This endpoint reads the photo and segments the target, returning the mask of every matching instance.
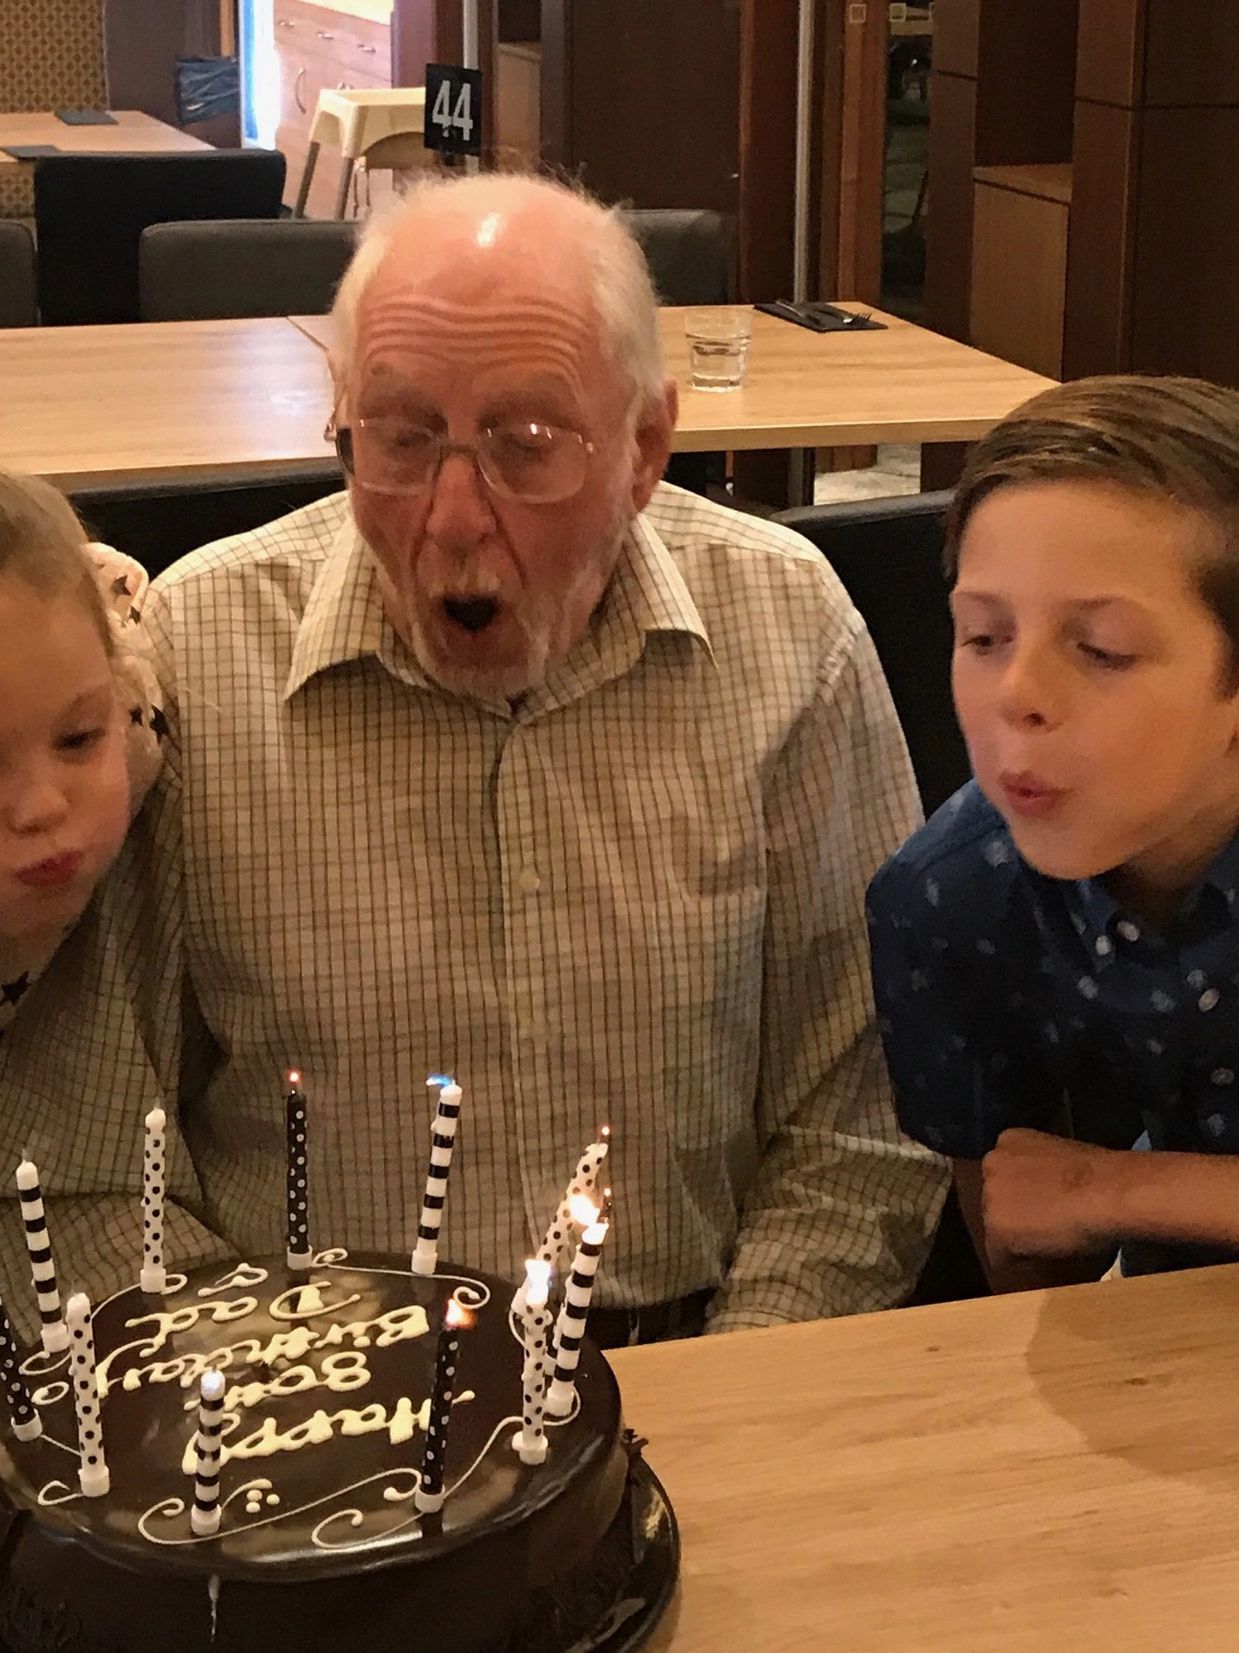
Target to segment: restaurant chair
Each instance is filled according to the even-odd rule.
[[[227,219],[156,224],[143,231],[139,247],[140,310],[143,321],[162,321],[327,313],[356,245],[356,229],[352,223],[332,221]]]
[[[734,237],[729,221],[711,209],[630,209],[623,218],[641,244],[660,303],[675,306],[706,306],[734,302],[736,291]],[[711,486],[722,488],[726,482],[726,454],[719,452],[673,454],[666,473],[668,481],[705,495]]]
[[[279,218],[285,171],[285,157],[273,151],[250,149],[114,155],[65,154],[40,158],[35,169],[35,212],[39,257],[39,302],[43,324],[82,324],[138,321],[139,317],[138,240],[148,225],[170,221],[233,218]]]
[[[10,328],[34,326],[37,322],[37,285],[35,247],[30,231],[24,224],[9,220],[0,220],[0,327]]]
[[[312,467],[295,467],[256,478],[250,470],[214,473],[208,478],[174,478],[154,483],[77,488],[68,496],[92,536],[140,560],[152,578],[189,552],[223,537],[252,530],[344,488],[343,475],[334,461]]]
[[[949,679],[953,637],[947,600],[948,586],[942,567],[945,515],[952,495],[948,491],[791,509],[774,519],[808,538],[829,560],[869,628],[906,737],[925,813],[931,813],[970,778],[970,765],[954,712]],[[988,1296],[989,1287],[952,1188],[946,1200],[932,1247],[909,1305]]]
[[[628,209],[622,216],[643,249],[660,303],[671,305],[711,305],[733,303],[736,289],[733,235],[727,219],[711,209]]]
[[[780,513],[775,520],[805,536],[826,556],[865,620],[876,647],[907,742],[925,813],[929,815],[971,777],[967,753],[955,716],[950,683],[953,636],[948,604],[948,584],[942,568],[945,515],[951,496],[947,491],[797,508]]]

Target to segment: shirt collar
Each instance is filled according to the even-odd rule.
[[[617,566],[596,623],[562,663],[550,673],[546,684],[527,699],[526,710],[532,712],[571,700],[630,668],[640,656],[650,633],[682,634],[699,641],[713,661],[708,633],[681,573],[666,545],[646,518],[638,516],[626,534]],[[347,510],[314,584],[297,633],[284,699],[292,698],[314,675],[339,665],[374,656],[405,681],[433,690],[436,686],[418,668],[389,621],[384,608],[372,554]]]
[[[387,626],[372,556],[357,530],[347,507],[314,584],[296,635],[284,697],[288,701],[314,676],[332,667],[379,654],[384,648]]]
[[[1239,838],[1238,833],[1221,851],[1183,902],[1179,912],[1184,920],[1195,921],[1208,929],[1229,923],[1239,895]],[[1078,918],[1077,928],[1092,941],[1104,936],[1111,940],[1120,924],[1138,933],[1149,931],[1151,927],[1143,919],[1136,919],[1112,896],[1099,879],[1089,879],[1067,884],[1069,906]]]

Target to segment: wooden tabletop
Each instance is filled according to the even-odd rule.
[[[724,393],[694,391],[689,384],[688,353],[684,328],[685,310],[668,307],[659,311],[668,368],[680,386],[680,416],[673,446],[680,451],[741,450],[896,443],[909,444],[974,440],[1025,399],[1048,387],[1053,381],[900,319],[873,310],[874,318],[886,324],[882,330],[820,334],[742,306],[753,326],[748,373],[743,389]],[[331,317],[295,317],[293,322],[326,348],[334,337]],[[870,308],[840,299],[839,306],[850,311]]]
[[[613,1353],[627,1421],[649,1442],[645,1452],[677,1511],[683,1543],[681,1593],[648,1653],[1163,1653],[1212,1653],[1235,1645],[1239,1610],[1239,1271],[1239,1265],[625,1350]]]
[[[143,113],[132,111],[109,111],[115,119],[116,125],[72,125],[58,120],[53,112],[0,113],[0,145],[54,145],[65,153],[116,153],[188,151],[211,148],[203,141]],[[0,166],[17,166],[25,164],[0,151]]]
[[[239,466],[255,474],[289,464],[311,466],[331,457],[332,448],[321,436],[332,402],[324,353],[284,318],[265,319],[2,330],[0,336],[0,464],[43,475],[67,488],[111,481],[153,481],[181,475],[200,477]]]
[[[331,454],[321,434],[332,402],[323,345],[330,339],[330,317],[0,330],[0,463],[42,474],[66,487],[206,476],[223,469],[268,470],[293,463],[311,467]],[[683,451],[974,439],[1048,380],[894,318],[884,331],[820,335],[754,312],[750,382],[736,393],[708,394],[689,389],[682,311],[661,312],[670,368],[682,382],[681,414],[673,445]]]

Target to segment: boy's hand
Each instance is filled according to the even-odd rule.
[[[1062,1257],[1096,1251],[1118,1239],[1120,1198],[1131,1155],[1092,1146],[1027,1129],[1007,1129],[982,1161],[984,1230],[991,1263],[1024,1257]]]

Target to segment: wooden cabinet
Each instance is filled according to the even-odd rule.
[[[1068,164],[976,168],[971,281],[970,338],[975,347],[1054,379],[1062,377],[1064,314],[1072,169]]]
[[[280,115],[276,143],[289,162],[285,201],[290,205],[295,202],[309,143],[309,134],[320,90],[327,88],[359,88],[391,86],[391,27],[371,0],[354,0],[355,11],[315,4],[312,0],[274,0],[274,38],[279,81]],[[332,217],[341,160],[335,150],[323,147],[306,208],[309,217]],[[356,186],[361,209],[385,203],[392,196],[392,174],[382,169],[368,175],[358,170]]]

